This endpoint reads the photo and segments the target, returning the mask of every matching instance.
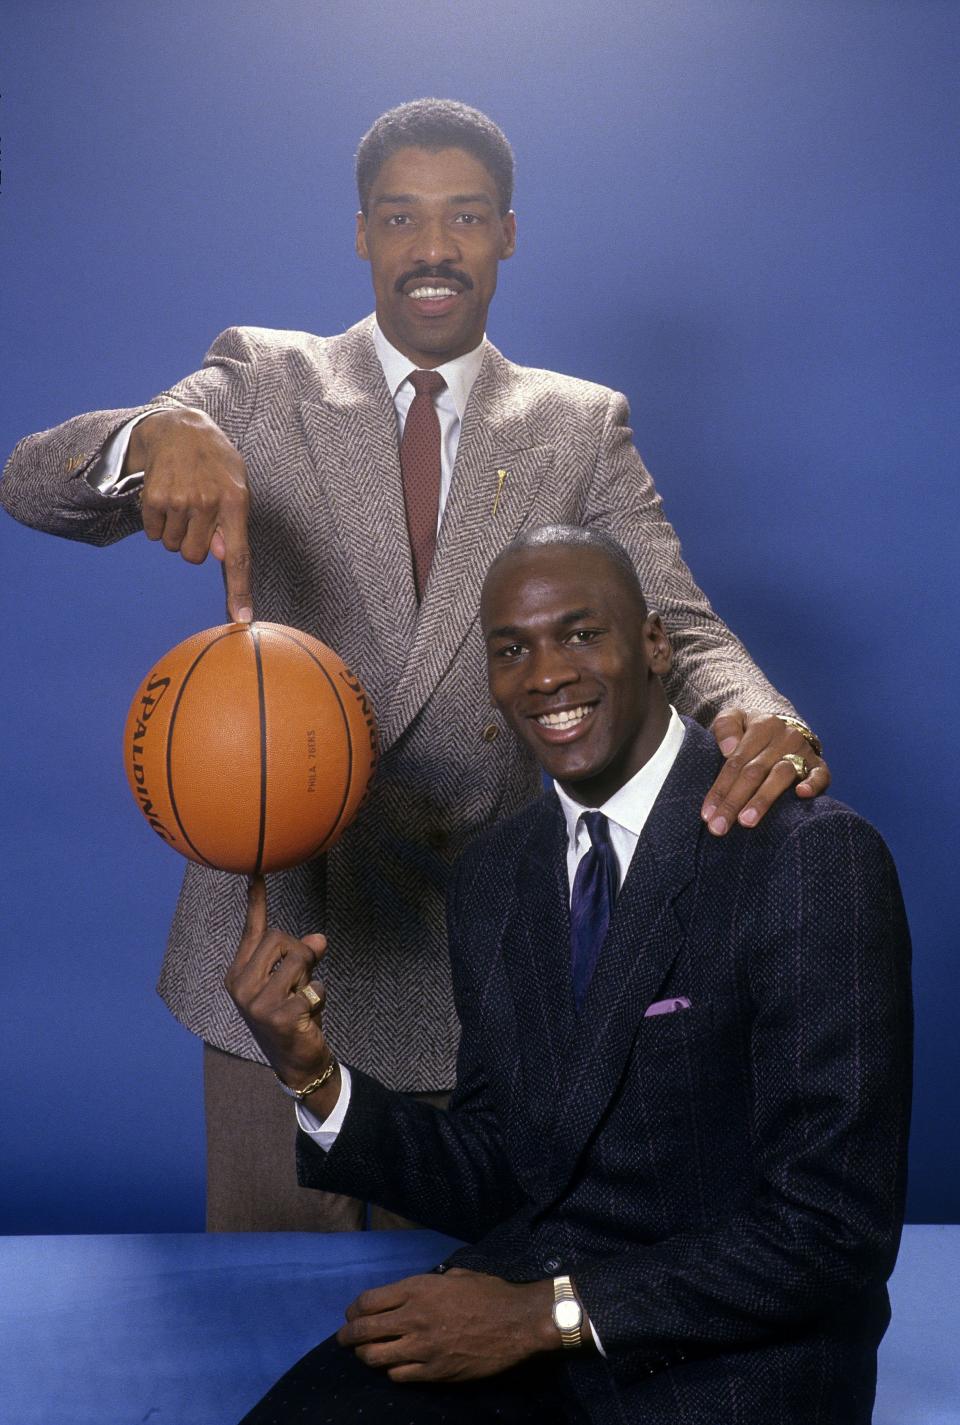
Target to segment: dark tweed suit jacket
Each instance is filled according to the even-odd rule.
[[[871,1419],[877,1347],[890,1315],[884,1283],[894,1263],[901,1225],[910,1080],[909,941],[895,871],[878,833],[836,801],[783,799],[755,831],[714,839],[701,826],[697,809],[719,761],[710,735],[689,723],[684,744],[638,844],[580,1019],[571,1002],[564,818],[552,793],[478,839],[458,862],[448,902],[454,981],[463,1030],[455,1097],[448,1115],[389,1092],[358,1073],[344,1128],[328,1156],[301,1133],[297,1150],[303,1184],[363,1194],[471,1242],[450,1260],[519,1281],[570,1272],[609,1356],[572,1359],[568,1377],[594,1420],[689,1425],[858,1425]],[[645,1019],[650,1003],[682,994],[693,1007]]]
[[[524,525],[558,521],[604,525],[631,549],[646,590],[671,630],[678,672],[670,693],[681,711],[705,721],[728,700],[771,711],[790,711],[715,614],[689,574],[649,476],[632,443],[624,398],[600,386],[514,365],[488,344],[461,429],[455,472],[425,599],[418,611],[406,532],[395,411],[374,350],[369,319],[336,338],[250,328],[228,330],[213,344],[202,369],[156,399],[206,409],[245,456],[252,490],[251,534],[256,615],[310,631],[334,647],[364,680],[378,713],[384,753],[369,802],[342,840],[324,859],[272,879],[271,916],[293,934],[322,930],[328,935],[329,1033],[339,1052],[393,1087],[423,1091],[452,1085],[457,1031],[445,949],[444,894],[450,864],[476,832],[537,796],[537,770],[490,708],[477,614],[481,581],[492,556]],[[7,466],[0,499],[19,520],[60,535],[107,544],[142,528],[136,497],[108,500],[83,478],[111,434],[143,407],[84,415],[19,443]],[[253,1059],[262,1057],[223,989],[223,977],[243,930],[244,879],[190,864],[161,975],[161,990],[174,1014],[209,1043]],[[165,650],[144,648],[144,670]],[[508,471],[494,515],[498,470]]]

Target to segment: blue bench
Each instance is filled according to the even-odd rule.
[[[303,1234],[54,1236],[0,1238],[0,1425],[233,1425],[295,1359],[339,1326],[345,1305],[366,1287],[429,1268],[447,1252],[451,1241],[437,1234],[421,1231],[322,1235]],[[960,1409],[960,1227],[908,1226],[891,1290],[895,1317],[882,1347],[875,1425],[959,1425]]]

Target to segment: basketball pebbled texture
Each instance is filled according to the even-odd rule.
[[[257,874],[290,868],[329,849],[354,817],[367,792],[378,758],[376,718],[364,689],[337,654],[309,634],[277,624],[256,622],[215,627],[196,634],[171,649],[145,677],[131,704],[124,733],[124,761],[127,777],[140,810],[158,836],[191,861],[231,872]]]

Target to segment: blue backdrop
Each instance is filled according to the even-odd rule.
[[[626,391],[638,436],[697,577],[763,667],[825,739],[838,793],[882,828],[900,867],[915,936],[918,1033],[911,1214],[916,1221],[960,1219],[960,1109],[953,897],[956,879],[957,756],[949,736],[955,705],[957,270],[955,156],[960,8],[951,0],[545,0],[410,4],[144,0],[14,0],[4,6],[5,84],[1,95],[3,280],[1,447],[80,410],[139,402],[195,367],[214,334],[232,322],[336,332],[370,309],[367,269],[353,257],[352,149],[382,109],[428,92],[460,97],[492,113],[517,147],[520,242],[492,310],[490,336],[513,359],[583,375]],[[122,777],[119,730],[137,680],[168,645],[223,616],[217,566],[192,569],[139,537],[101,552],[0,523],[2,778],[3,1123],[0,1231],[183,1230],[202,1226],[200,1049],[152,993],[182,867],[139,818]]]

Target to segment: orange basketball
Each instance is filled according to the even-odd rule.
[[[366,794],[377,760],[377,729],[372,707],[359,681],[333,651],[308,634],[276,624],[258,622],[210,628],[187,639],[159,660],[138,689],[127,717],[124,740],[124,766],[136,801],[152,829],[173,848],[192,861],[237,873],[253,874],[292,867],[330,848],[353,818]]]

